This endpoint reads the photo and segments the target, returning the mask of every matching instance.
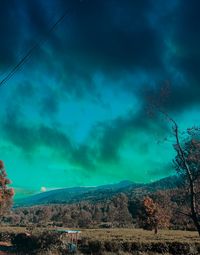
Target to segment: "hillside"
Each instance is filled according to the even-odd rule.
[[[41,193],[34,195],[30,196],[26,198],[16,200],[14,207],[29,206],[37,205],[56,204],[66,204],[75,203],[81,201],[99,201],[105,199],[111,198],[113,196],[122,192],[129,196],[133,193],[144,193],[174,188],[178,182],[178,178],[175,176],[170,176],[151,183],[145,184],[140,184],[129,181],[123,181],[116,184],[105,185],[94,187],[79,187],[58,189]]]

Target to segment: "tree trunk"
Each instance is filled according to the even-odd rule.
[[[197,229],[199,235],[200,237],[200,223],[198,217],[198,213],[196,209],[196,196],[194,188],[194,184],[193,180],[190,180],[190,198],[191,202],[190,200],[191,204],[191,217],[195,226]]]
[[[197,214],[195,212],[192,216],[192,219],[196,228],[198,232],[199,237],[200,235],[200,226]]]

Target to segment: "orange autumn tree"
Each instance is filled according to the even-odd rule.
[[[158,230],[158,228],[168,227],[169,226],[170,218],[166,213],[165,211],[160,205],[153,201],[153,199],[147,196],[148,197],[145,197],[142,203],[141,211],[140,215],[140,219],[142,224],[143,229],[152,230],[154,230],[154,233],[157,234]]]
[[[0,162],[0,216],[2,216],[11,208],[12,204],[12,199],[14,194],[14,190],[13,188],[9,188],[8,186],[11,182],[7,177],[6,171],[4,165],[4,163],[1,159]]]

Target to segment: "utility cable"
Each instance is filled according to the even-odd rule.
[[[1,86],[7,83],[7,81],[11,79],[19,69],[19,68],[23,66],[26,61],[31,57],[34,51],[38,48],[40,48],[41,45],[49,39],[47,38],[43,38],[38,42],[36,42],[33,46],[22,58],[11,70],[5,77],[1,80],[0,85]],[[63,14],[52,26],[48,31],[46,37],[48,37],[57,26],[62,22],[65,17],[66,16],[72,11],[71,9],[67,9]]]

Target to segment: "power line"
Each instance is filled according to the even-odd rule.
[[[22,65],[23,66],[26,61],[32,56],[33,52],[43,44],[49,38],[43,38],[38,42],[36,42],[33,46],[22,58],[11,70],[5,77],[5,78],[2,79],[0,83],[0,86],[4,85],[7,81],[11,79],[19,69]],[[72,11],[71,9],[67,9],[63,14],[52,26],[48,31],[46,36],[50,35],[53,30],[60,24],[65,17],[67,15]]]

